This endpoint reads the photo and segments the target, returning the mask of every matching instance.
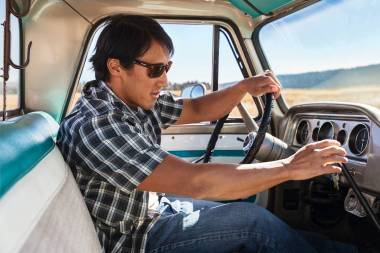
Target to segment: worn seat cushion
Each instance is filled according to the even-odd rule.
[[[31,113],[0,124],[0,151],[6,155],[0,157],[0,235],[0,252],[101,252],[101,247],[92,220],[72,174],[54,143],[54,137],[59,125],[46,113]]]
[[[1,153],[0,160],[0,171],[1,175],[0,180],[0,197],[4,195],[6,191],[10,189],[16,182],[26,174],[54,148],[54,143],[53,139],[58,129],[58,124],[46,113],[38,112],[40,113],[32,113],[9,120],[4,122],[0,122],[0,149]]]

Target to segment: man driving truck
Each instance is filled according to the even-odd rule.
[[[57,140],[58,145],[66,161],[72,170],[94,221],[102,246],[106,252],[346,252],[358,252],[356,247],[323,239],[317,235],[296,231],[263,208],[251,203],[235,202],[225,204],[216,201],[242,199],[289,180],[303,180],[321,175],[340,172],[340,168],[333,164],[347,162],[346,153],[337,141],[325,140],[307,145],[288,158],[270,162],[250,164],[224,164],[220,163],[198,164],[189,163],[165,151],[160,145],[161,129],[173,124],[184,124],[217,120],[230,112],[247,93],[253,96],[260,96],[270,91],[277,98],[280,93],[280,86],[273,74],[269,72],[245,79],[228,88],[194,99],[176,99],[169,93],[160,91],[168,85],[167,74],[172,64],[171,57],[174,51],[171,39],[156,21],[148,17],[133,15],[117,15],[109,18],[97,42],[95,52],[91,59],[95,72],[96,80],[87,83],[84,87],[80,98],[71,113],[62,121]],[[155,192],[166,193],[182,197],[166,197]]]

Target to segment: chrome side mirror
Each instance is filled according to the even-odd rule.
[[[206,89],[204,85],[199,83],[194,83],[196,84],[192,84],[188,86],[187,86],[182,90],[181,95],[182,98],[195,98],[200,97],[206,94]]]

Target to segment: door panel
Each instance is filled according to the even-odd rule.
[[[161,144],[163,148],[171,153],[188,161],[191,161],[203,155],[205,151],[215,125],[203,124],[193,124],[189,125],[173,126],[167,129],[163,132]],[[212,157],[212,162],[218,162],[239,163],[244,157],[244,153],[242,149],[243,143],[236,138],[244,139],[247,134],[247,131],[244,124],[233,123],[231,124],[226,124],[222,130],[222,132],[219,137],[214,153]]]

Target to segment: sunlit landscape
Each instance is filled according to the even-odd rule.
[[[304,103],[327,101],[340,102],[346,102],[361,103],[380,108],[380,85],[378,86],[368,86],[352,87],[341,89],[283,89],[282,93],[288,106],[291,106]],[[248,95],[244,97],[243,102],[247,108],[251,115],[257,115],[257,111],[252,99]],[[7,109],[14,109],[18,107],[18,99],[16,94],[7,94]],[[239,111],[235,108],[230,115],[230,117],[240,117]],[[1,96],[0,106],[2,107],[3,101]],[[180,92],[173,92],[178,96]],[[77,93],[75,97],[79,98],[79,93]]]
[[[7,108],[7,110],[10,110],[15,109],[19,107],[18,103],[18,95],[16,94],[9,94],[8,93],[6,102]],[[3,97],[1,93],[0,95],[0,111],[2,111],[3,107]]]
[[[345,102],[362,103],[380,108],[380,86],[368,86],[352,87],[341,89],[283,89],[283,95],[289,107],[294,105],[311,102],[331,101],[338,102]]]

